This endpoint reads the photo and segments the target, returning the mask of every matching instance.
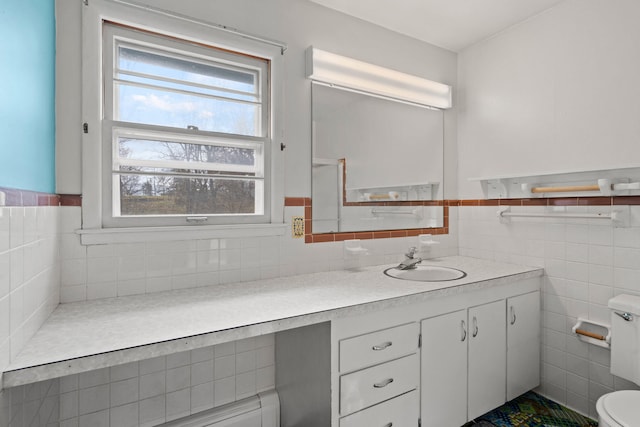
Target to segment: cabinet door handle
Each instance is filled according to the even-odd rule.
[[[391,427],[394,425],[392,424],[394,423],[390,422],[388,423],[383,427]]]
[[[371,348],[375,351],[380,351],[392,346],[392,342],[388,341],[378,345],[375,345]]]
[[[472,336],[475,338],[478,334],[479,330],[477,322],[477,319],[474,315],[473,320],[473,326],[474,330]]]
[[[511,320],[510,324],[513,325],[516,323],[516,317],[515,310],[513,306],[510,307],[511,315]]]
[[[461,341],[463,342],[465,341],[467,336],[466,325],[464,320],[461,320]]]
[[[394,380],[393,378],[389,378],[385,380],[378,383],[376,383],[372,386],[375,388],[383,388],[387,386],[393,382]]]

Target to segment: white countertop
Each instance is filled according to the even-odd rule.
[[[42,327],[31,339],[2,376],[5,388],[119,364],[326,321],[347,316],[491,286],[542,275],[543,269],[456,256],[424,261],[423,264],[454,267],[466,272],[467,276],[456,281],[428,283],[394,279],[384,275],[383,270],[390,266],[375,266],[354,270],[327,272],[126,297],[113,298],[59,305]]]

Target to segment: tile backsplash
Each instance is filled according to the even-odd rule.
[[[61,246],[61,303],[162,291],[272,278],[320,271],[337,270],[362,265],[371,265],[398,262],[409,247],[417,245],[417,237],[371,240],[363,240],[363,246],[369,250],[370,255],[363,257],[353,257],[344,254],[342,241],[308,245],[301,239],[294,239],[289,235],[270,237],[242,238],[230,238],[85,246],[81,245],[79,237],[74,231],[81,227],[80,208],[66,207],[60,238]],[[453,226],[449,234],[434,236],[440,243],[431,256],[453,255],[457,253],[457,237]],[[287,206],[285,210],[285,219],[290,222],[293,217],[304,216],[305,206]]]

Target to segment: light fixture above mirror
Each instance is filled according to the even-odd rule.
[[[451,86],[394,70],[324,51],[310,46],[306,52],[306,63],[307,77],[314,81],[337,86],[349,90],[360,91],[371,95],[384,97],[399,101],[434,107],[440,109],[448,109],[452,107],[452,90]]]

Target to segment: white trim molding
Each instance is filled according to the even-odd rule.
[[[228,238],[283,236],[289,224],[282,224],[250,224],[203,226],[146,227],[80,229],[76,230],[76,234],[80,235],[81,245],[90,245],[147,242]]]

